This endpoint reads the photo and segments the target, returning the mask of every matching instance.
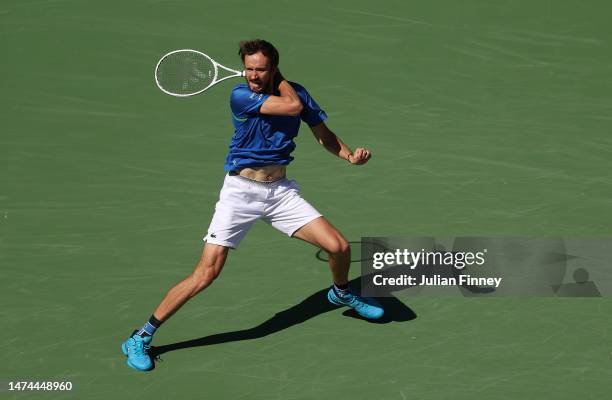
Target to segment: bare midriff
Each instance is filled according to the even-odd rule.
[[[270,182],[278,180],[284,178],[286,175],[286,166],[280,165],[269,165],[271,166],[254,167],[250,167],[244,168],[237,172],[239,175],[252,180],[263,182]]]

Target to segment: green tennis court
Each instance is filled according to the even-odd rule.
[[[276,44],[284,77],[302,83],[329,115],[328,124],[350,147],[366,146],[374,152],[370,164],[353,167],[325,152],[303,125],[289,174],[301,184],[303,195],[353,242],[364,236],[559,235],[579,237],[610,236],[612,223],[612,95],[612,5],[604,1],[320,1],[138,1],[4,0],[0,6],[0,223],[2,391],[0,398],[68,397],[93,399],[122,398],[233,399],[600,399],[609,397],[612,379],[611,298],[521,298],[477,299],[396,296],[406,305],[402,317],[384,324],[369,323],[321,305],[321,291],[330,285],[329,267],[315,256],[318,250],[258,222],[237,251],[232,251],[220,279],[166,322],[153,342],[164,350],[154,372],[143,374],[128,368],[119,346],[131,330],[144,323],[167,289],[190,272],[201,254],[202,243],[223,179],[223,164],[232,129],[227,99],[236,80],[225,82],[196,97],[181,100],[162,94],[153,83],[153,68],[161,55],[176,48],[200,49],[228,67],[241,68],[237,42],[259,36]],[[72,381],[72,392],[8,392],[7,381]],[[360,276],[359,263],[354,263],[351,278]]]

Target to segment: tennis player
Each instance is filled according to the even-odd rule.
[[[234,130],[224,168],[227,173],[205,240],[204,250],[200,260],[191,274],[171,289],[142,328],[136,331],[121,345],[129,366],[141,371],[151,370],[154,365],[149,353],[149,348],[154,332],[188,300],[207,287],[218,277],[226,261],[230,249],[236,249],[253,224],[260,219],[287,235],[303,240],[317,246],[328,253],[333,282],[327,297],[334,305],[351,307],[360,315],[369,319],[378,319],[385,313],[381,306],[371,299],[363,298],[351,292],[348,286],[348,275],[350,264],[350,244],[336,228],[300,195],[300,188],[296,182],[286,178],[286,169],[293,159],[291,154],[295,147],[294,139],[303,120],[307,124],[320,144],[333,154],[354,165],[366,164],[372,155],[366,148],[357,148],[354,152],[324,124],[327,116],[303,86],[284,79],[278,67],[279,54],[273,45],[263,40],[241,41],[239,52],[246,70],[246,83],[236,85],[231,93],[230,104]]]

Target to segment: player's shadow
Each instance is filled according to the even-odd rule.
[[[220,344],[229,342],[258,339],[302,323],[321,314],[338,309],[327,300],[328,287],[311,295],[298,304],[280,312],[257,326],[247,329],[220,333],[186,341],[159,346],[151,346],[151,356],[157,356],[172,351],[187,348]],[[346,310],[343,315],[366,321],[370,323],[383,324],[394,322],[401,322],[413,320],[417,317],[414,312],[395,297],[382,297],[376,299],[383,307],[386,313],[379,320],[373,321],[362,318],[352,310]],[[359,294],[360,278],[357,278],[348,283],[355,292]]]

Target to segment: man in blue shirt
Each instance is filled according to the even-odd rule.
[[[230,104],[235,131],[230,144],[224,168],[227,173],[206,238],[203,254],[193,273],[170,290],[145,325],[130,336],[122,345],[122,350],[128,357],[128,365],[138,370],[146,371],[154,368],[149,353],[149,345],[157,328],[192,297],[210,285],[219,275],[231,248],[236,248],[255,222],[261,219],[287,235],[309,242],[327,252],[334,283],[328,292],[328,300],[338,306],[348,306],[367,319],[379,319],[384,312],[381,306],[371,299],[366,299],[352,293],[348,286],[348,273],[350,265],[350,245],[337,229],[299,194],[300,189],[296,182],[286,178],[286,167],[294,158],[290,155],[295,148],[294,139],[297,135],[302,120],[307,124],[320,144],[333,154],[355,165],[366,164],[371,156],[369,150],[360,147],[353,151],[325,125],[326,114],[302,86],[284,79],[278,68],[279,56],[274,46],[263,40],[241,41],[239,53],[245,66],[246,82],[238,85],[232,90]]]

